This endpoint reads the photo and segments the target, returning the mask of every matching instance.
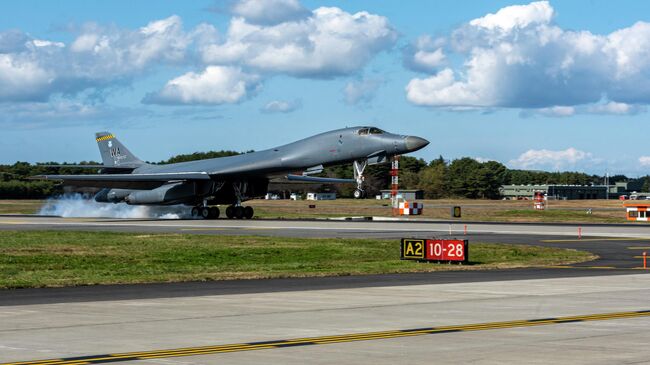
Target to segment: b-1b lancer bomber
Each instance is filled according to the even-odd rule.
[[[254,213],[251,206],[242,206],[243,201],[266,195],[270,181],[296,181],[320,183],[356,183],[355,198],[365,197],[363,186],[365,166],[388,161],[393,156],[416,151],[428,145],[429,141],[419,137],[392,134],[375,127],[353,127],[326,132],[275,148],[233,156],[178,163],[159,165],[146,163],[136,157],[109,132],[96,133],[96,137],[103,163],[92,167],[100,168],[99,174],[83,175],[42,175],[34,178],[63,181],[65,185],[102,188],[94,197],[97,202],[114,203],[125,202],[131,205],[169,205],[182,204],[190,206],[192,215],[208,219],[219,218],[220,211],[216,205],[224,204],[228,206],[225,213],[228,218],[252,218]],[[355,179],[339,179],[310,176],[321,172],[325,166],[353,163]]]

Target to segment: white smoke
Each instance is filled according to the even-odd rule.
[[[40,215],[45,215],[65,217],[91,217],[114,218],[145,218],[174,219],[189,218],[190,208],[181,205],[171,206],[132,206],[125,203],[98,203],[91,199],[86,199],[82,194],[67,194],[60,197],[48,199],[39,212]]]

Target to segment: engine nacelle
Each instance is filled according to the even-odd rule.
[[[148,204],[175,204],[186,200],[192,198],[196,195],[196,187],[195,183],[186,183],[178,182],[164,185],[152,190],[145,190],[131,191],[125,198],[126,203],[131,205]]]
[[[94,197],[94,201],[102,203],[116,203],[123,202],[128,195],[133,192],[133,190],[121,189],[114,189],[104,188],[99,191]]]

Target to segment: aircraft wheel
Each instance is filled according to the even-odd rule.
[[[205,219],[209,219],[210,217],[210,209],[207,207],[201,207],[200,209],[200,213],[201,217]]]
[[[227,218],[232,219],[234,216],[234,206],[231,205],[226,208],[226,214]]]
[[[218,207],[210,207],[209,209],[209,213],[210,219],[218,219],[219,215],[220,215],[220,211],[219,211]]]
[[[360,199],[364,197],[365,193],[366,192],[360,189],[356,189],[353,194],[354,198],[356,199]]]
[[[234,212],[234,217],[237,219],[242,219],[244,216],[244,208],[241,206],[235,206],[234,209],[233,214]]]
[[[245,208],[244,206],[244,210],[243,214],[246,219],[250,219],[253,217],[254,213],[253,207],[247,206]]]
[[[199,208],[197,207],[193,207],[191,210],[191,217],[195,218],[199,216]]]

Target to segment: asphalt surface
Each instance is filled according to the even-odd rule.
[[[0,308],[0,364],[77,365],[112,363],[176,365],[231,364],[372,364],[376,365],[445,363],[496,364],[643,364],[649,360],[650,324],[650,275],[618,275],[545,279],[349,288],[167,298],[5,306]]]

